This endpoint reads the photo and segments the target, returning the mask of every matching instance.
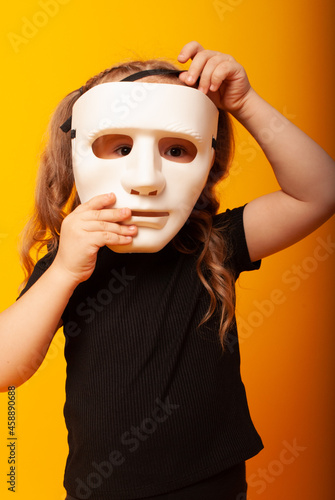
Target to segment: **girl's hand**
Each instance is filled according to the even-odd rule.
[[[59,270],[63,272],[72,279],[75,285],[88,279],[92,274],[96,264],[97,253],[100,248],[106,245],[125,245],[131,243],[132,239],[137,233],[137,227],[133,225],[122,225],[118,223],[131,218],[131,210],[128,208],[117,209],[105,208],[115,204],[116,199],[114,193],[96,196],[87,202],[80,205],[64,219],[61,229],[59,248],[53,266],[58,266]]]
[[[223,109],[233,114],[239,113],[242,109],[252,89],[248,80],[245,70],[232,56],[215,51],[205,50],[198,42],[192,41],[183,47],[178,57],[179,62],[186,63],[189,59],[193,60],[187,72],[181,73],[179,78],[184,83],[191,86],[195,85],[200,76],[200,81],[198,89],[210,97],[219,109]]]

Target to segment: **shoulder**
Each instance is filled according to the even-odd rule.
[[[232,209],[228,209],[224,212],[218,214],[213,217],[213,227],[220,231],[223,234],[231,264],[235,271],[236,278],[241,272],[246,271],[259,269],[262,261],[251,262],[245,235],[243,214],[246,205]]]
[[[49,252],[40,259],[36,263],[32,273],[27,282],[25,286],[20,293],[19,297],[20,297],[39,279],[50,266],[54,260],[57,252],[55,251],[51,251],[53,252]]]
[[[213,218],[213,226],[218,228],[222,227],[223,229],[226,228],[230,230],[241,228],[243,225],[243,215],[244,209],[246,205],[232,209],[228,209],[224,212],[216,214]]]
[[[35,266],[34,271],[37,269],[38,269],[44,272],[47,268],[48,269],[54,260],[57,252],[55,251],[51,251],[53,252],[49,252],[40,259],[37,262]]]

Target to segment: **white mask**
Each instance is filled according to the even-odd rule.
[[[125,246],[110,246],[112,250],[120,253],[135,252],[157,252],[170,242],[186,222],[204,187],[214,159],[213,139],[217,136],[218,110],[208,97],[194,88],[171,84],[134,82],[111,82],[97,85],[83,94],[74,105],[72,117],[72,137],[73,169],[77,191],[82,203],[97,195],[112,192],[116,195],[116,203],[113,208],[129,207],[132,211],[132,217],[123,223],[138,226],[138,233],[130,244]]]

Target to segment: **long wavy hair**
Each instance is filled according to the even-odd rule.
[[[83,87],[68,94],[57,107],[50,122],[46,147],[42,153],[36,186],[34,211],[23,232],[20,252],[22,266],[25,272],[25,279],[22,286],[27,282],[41,251],[56,252],[59,242],[62,220],[79,205],[80,201],[75,187],[72,163],[70,133],[64,133],[59,127],[71,116],[73,105],[82,94],[91,88],[102,83],[120,80],[129,75],[142,70],[160,68],[178,70],[175,66],[165,60],[153,60],[128,62],[105,70],[88,80]],[[210,296],[210,305],[200,324],[204,323],[215,313],[219,313],[219,337],[224,350],[225,335],[234,322],[235,296],[233,274],[225,264],[228,256],[228,250],[223,234],[222,228],[213,227],[212,218],[218,211],[219,203],[215,191],[215,185],[227,175],[232,158],[234,145],[231,122],[227,113],[219,109],[219,124],[215,159],[206,184],[187,222],[187,238],[183,237],[183,230],[173,240],[176,249],[184,253],[197,253],[197,274]],[[182,84],[176,74],[150,76],[152,80],[160,82]]]

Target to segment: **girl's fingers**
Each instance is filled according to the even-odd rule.
[[[137,234],[138,230],[135,225],[128,225],[118,223],[127,219],[131,216],[131,212],[129,208],[124,208],[120,209],[100,209],[87,210],[81,214],[81,230],[85,231],[89,238],[92,244],[101,247],[105,245],[126,245],[131,243],[133,239]],[[96,205],[89,202],[87,203],[91,205],[96,206]]]
[[[206,89],[212,92],[217,91],[225,80],[231,80],[238,81],[239,77],[243,77],[241,70],[242,70],[242,66],[234,60],[226,60],[224,61],[218,61],[214,68],[210,70],[210,73],[205,75],[207,77],[206,84],[207,85]],[[202,76],[201,78],[199,89],[202,84]]]
[[[136,226],[132,225],[122,225],[115,223],[110,223],[105,221],[93,220],[89,220],[87,221],[82,221],[79,227],[77,226],[75,231],[72,231],[72,235],[76,240],[79,245],[82,244],[87,248],[100,248],[106,245],[125,245],[131,243],[133,239],[137,234],[138,230]]]
[[[202,77],[200,82],[204,88],[209,88],[208,83],[211,79],[212,74],[216,67],[220,64],[224,62],[233,62],[234,60],[231,56],[217,52],[204,50],[204,51],[198,53],[194,58],[187,73],[184,77],[183,81],[187,84],[194,85],[199,77]]]
[[[192,58],[199,52],[204,50],[204,49],[199,43],[195,41],[190,41],[192,42],[187,43],[181,50],[178,56],[178,61],[183,63],[187,62],[190,58]]]
[[[113,237],[110,242],[108,238],[108,241],[105,243],[108,245],[126,245],[131,243],[133,239],[131,236],[114,235],[114,239]],[[109,239],[109,236],[108,237]]]
[[[89,210],[101,210],[101,209],[114,204],[116,202],[116,198],[114,193],[108,193],[104,194],[98,195],[92,198],[88,201],[78,206],[75,210],[78,214],[79,213]]]
[[[85,221],[98,221],[105,222],[103,221],[110,222],[121,222],[126,220],[131,217],[131,211],[129,208],[125,207],[126,208],[114,209],[87,210],[81,214],[81,219]]]
[[[134,225],[123,225],[115,223],[104,221],[106,220],[88,220],[90,221],[85,221],[83,225],[83,229],[88,232],[108,232],[113,233],[119,235],[134,236],[137,232],[137,227]]]
[[[86,239],[88,254],[95,254],[99,248],[101,248],[107,245],[126,245],[131,243],[134,238],[130,235],[122,235],[118,234],[108,231],[102,231],[98,232],[87,232],[88,237]]]
[[[94,233],[94,238],[95,242],[100,248],[106,245],[114,245],[112,246],[121,245],[126,245],[131,243],[133,239],[133,237],[129,235],[120,235],[115,233],[109,232],[101,232],[99,233]]]
[[[203,50],[203,51],[197,53],[192,62],[186,74],[183,74],[184,78],[183,82],[189,85],[194,85],[202,72],[205,65],[208,60],[214,53],[207,51]]]
[[[201,92],[207,93],[209,89],[213,90],[211,87],[213,83],[218,84],[218,88],[229,72],[230,62],[222,58],[222,55],[217,55],[208,59],[202,71],[200,76],[200,80],[198,88]]]
[[[131,211],[129,208],[125,207],[119,209],[105,208],[112,206],[116,202],[116,198],[114,193],[109,193],[95,196],[87,202],[80,205],[73,211],[73,214],[80,214],[82,220],[94,220],[110,222],[120,222],[129,219],[131,216]]]

